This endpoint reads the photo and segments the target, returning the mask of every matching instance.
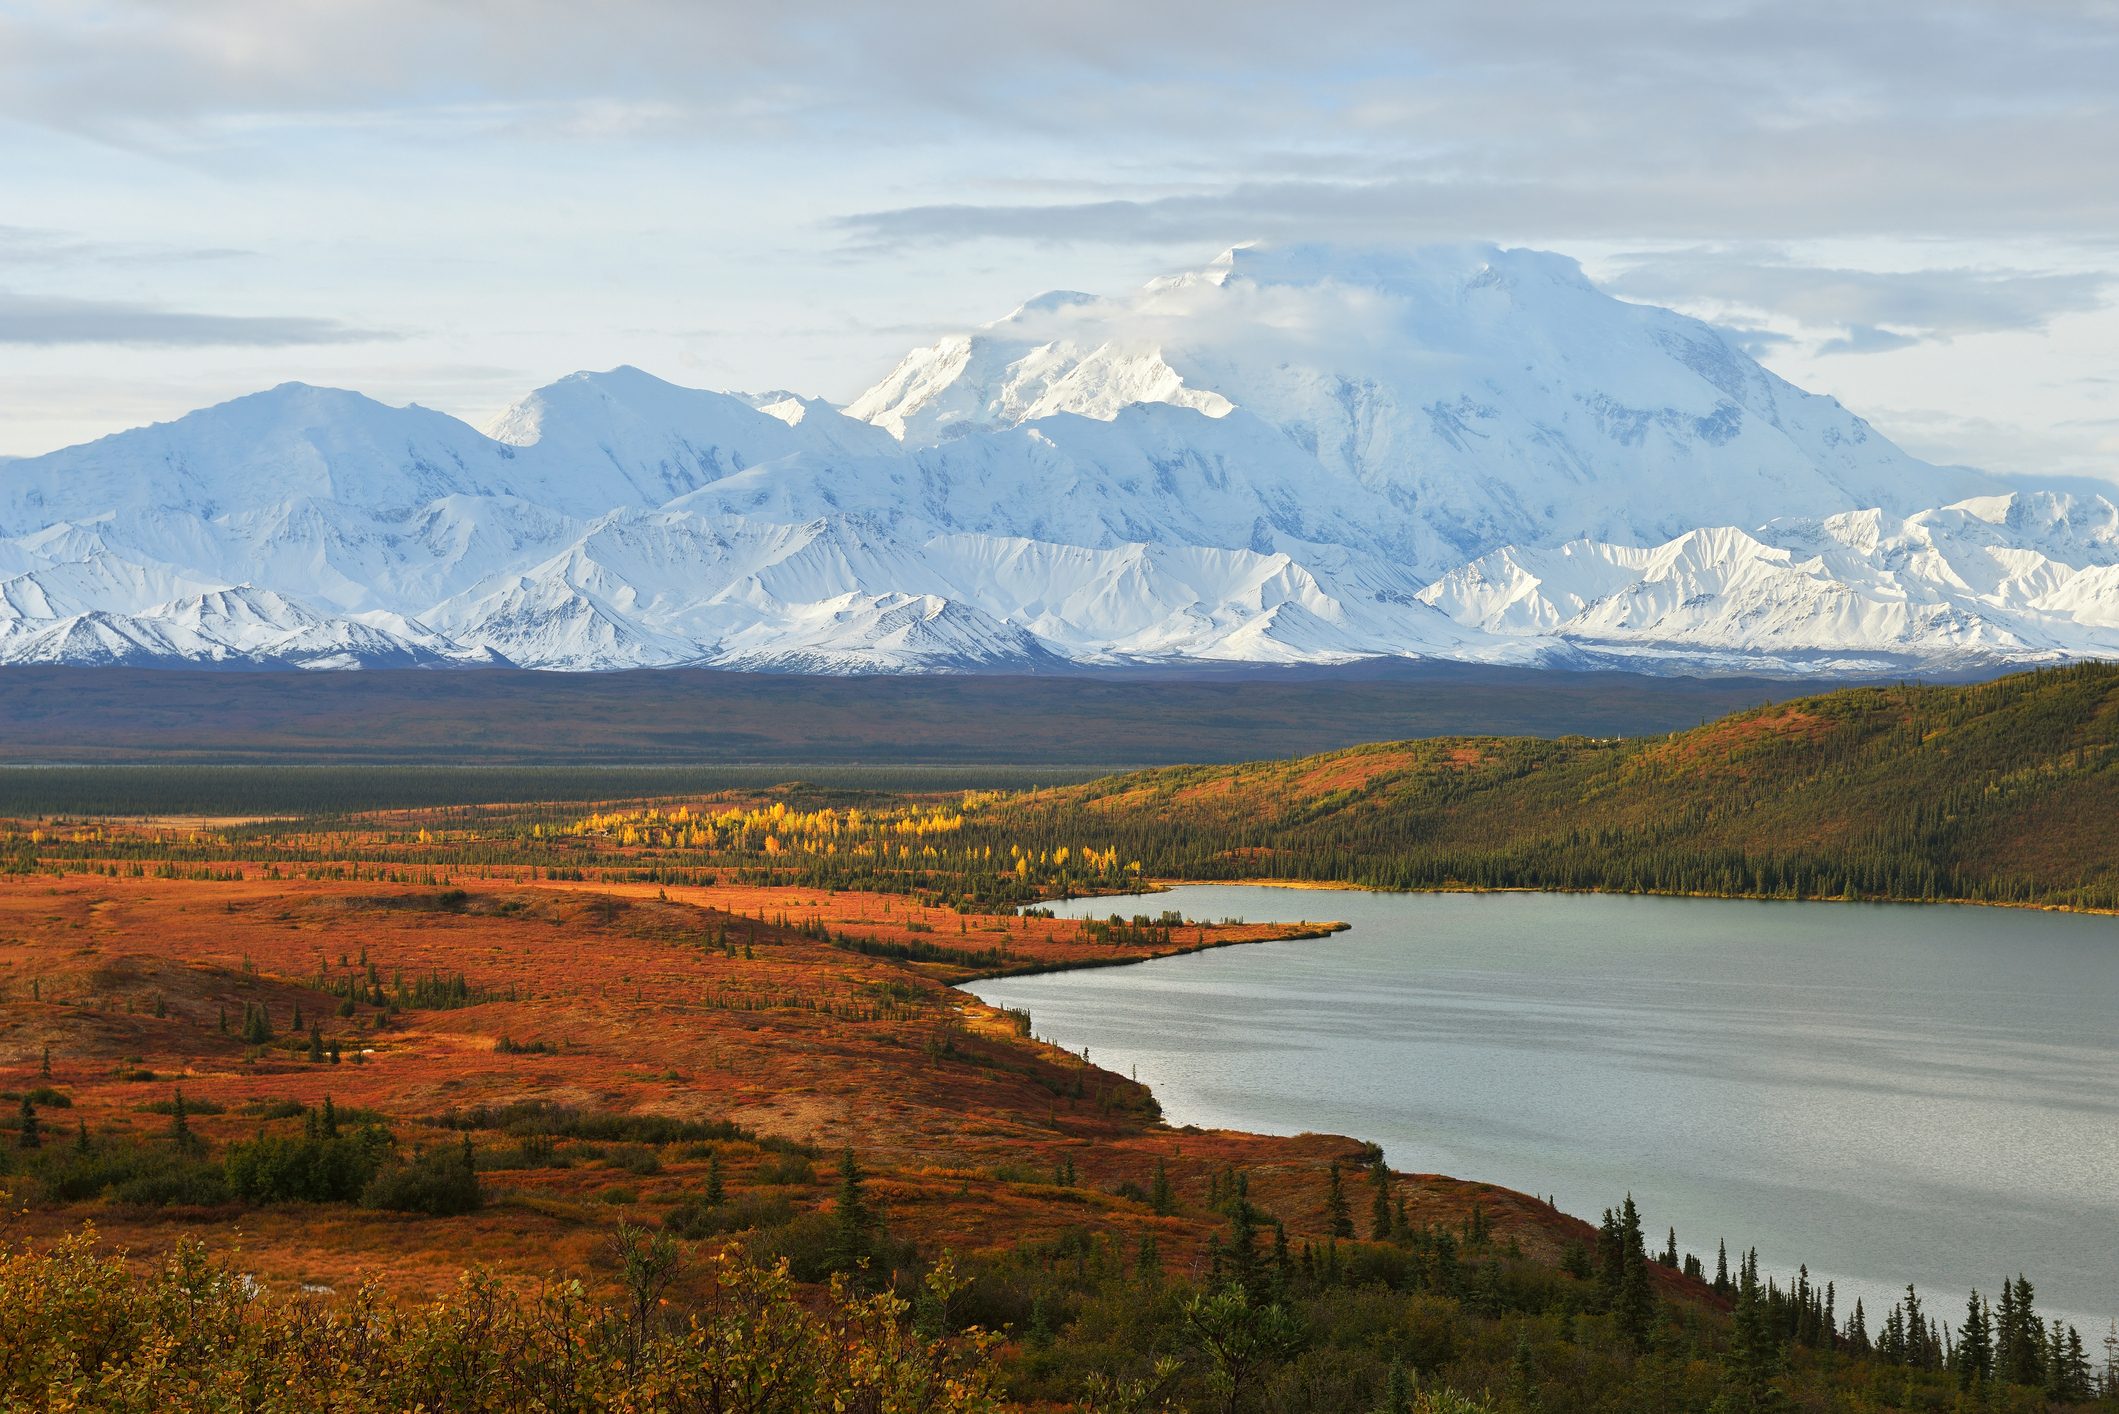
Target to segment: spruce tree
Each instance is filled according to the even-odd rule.
[[[1624,1273],[1624,1258],[1619,1219],[1614,1210],[1608,1208],[1603,1211],[1597,1235],[1597,1277],[1601,1309],[1609,1311],[1615,1308]]]
[[[1780,1407],[1780,1391],[1772,1382],[1780,1367],[1780,1348],[1754,1267],[1748,1260],[1741,1264],[1741,1275],[1736,1286],[1736,1295],[1727,1365],[1730,1388],[1726,1407],[1744,1414],[1755,1414]]]
[[[1623,1204],[1619,1221],[1620,1271],[1614,1306],[1619,1334],[1636,1350],[1646,1349],[1655,1315],[1656,1298],[1647,1269],[1648,1264],[1637,1210],[1629,1193]]]
[[[1511,1356],[1508,1389],[1511,1405],[1515,1408],[1533,1412],[1539,1408],[1540,1400],[1535,1380],[1535,1362],[1528,1323],[1518,1324],[1516,1343]]]
[[[1994,1351],[1992,1369],[1995,1377],[2004,1380],[2013,1380],[2016,1363],[2015,1345],[2019,1336],[2020,1324],[2017,1316],[2015,1288],[2013,1282],[2005,1278],[2002,1285],[1998,1306],[1993,1313],[1991,1336]]]
[[[1226,1250],[1227,1273],[1229,1281],[1255,1296],[1263,1296],[1266,1289],[1258,1245],[1258,1229],[1264,1214],[1249,1202],[1247,1178],[1238,1174],[1237,1191],[1229,1205],[1228,1213],[1231,1229]]]
[[[1391,1201],[1391,1177],[1389,1168],[1379,1159],[1371,1168],[1372,1197],[1370,1219],[1370,1235],[1372,1240],[1384,1242],[1393,1236],[1393,1211]]]
[[[1378,1406],[1377,1414],[1413,1414],[1415,1393],[1413,1380],[1401,1359],[1394,1358],[1388,1370],[1382,1402]]]
[[[2031,1283],[2019,1273],[2013,1284],[2005,1281],[2002,1304],[1996,1326],[1996,1372],[1998,1377],[2014,1384],[2037,1387],[2044,1385],[2044,1327],[2035,1311],[2035,1294]]]
[[[174,1146],[180,1153],[189,1154],[201,1146],[188,1125],[188,1111],[180,1088],[174,1091],[171,1110],[170,1134]]]
[[[2084,1401],[2093,1397],[2093,1386],[2090,1368],[2079,1329],[2069,1325],[2060,1356],[2065,1374],[2060,1384],[2059,1398],[2074,1401]]]
[[[18,1146],[24,1150],[40,1148],[42,1143],[40,1121],[33,1101],[25,1094],[20,1103],[20,1126],[18,1134]]]
[[[1158,1158],[1149,1191],[1149,1201],[1152,1209],[1158,1216],[1167,1216],[1174,1212],[1176,1204],[1174,1190],[1168,1174],[1166,1162]]]
[[[866,1198],[863,1173],[857,1163],[853,1150],[849,1147],[842,1152],[836,1196],[829,1260],[834,1270],[853,1273],[870,1254],[871,1234],[875,1220]]]
[[[718,1150],[710,1149],[707,1156],[707,1169],[705,1178],[704,1197],[707,1205],[717,1207],[725,1201],[725,1187]]]
[[[1966,1311],[1959,1333],[1955,1354],[1959,1388],[1967,1390],[1992,1378],[1994,1366],[1993,1335],[1988,1307],[1975,1289],[1969,1294]]]
[[[1350,1238],[1354,1236],[1354,1229],[1347,1200],[1344,1193],[1340,1166],[1335,1162],[1329,1166],[1326,1205],[1329,1233],[1336,1238]]]

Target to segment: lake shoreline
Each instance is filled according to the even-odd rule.
[[[957,985],[983,1003],[1027,1010],[1047,1043],[1095,1054],[1148,1085],[1170,1123],[1269,1135],[1321,1129],[1383,1143],[1394,1170],[1466,1174],[1513,1192],[1559,1193],[1562,1210],[1581,1212],[1631,1187],[1711,1257],[1718,1234],[1759,1240],[1772,1269],[1804,1259],[1854,1293],[1880,1300],[1912,1278],[1922,1289],[1961,1290],[1970,1269],[1911,1240],[1878,1206],[1878,1191],[1922,1191],[1921,1222],[1992,1233],[1995,1211],[2010,1217],[1981,1260],[2038,1266],[2064,1315],[2104,1324],[2108,1287],[2052,1236],[2059,1211],[2079,1222],[2107,1205],[2083,1184],[2088,1151],[2056,1137],[2081,1131],[2071,1086],[2108,1046],[2065,998],[2106,988],[2111,966],[2103,926],[2065,921],[2065,908],[2048,925],[1939,909],[1912,916],[1890,901],[1861,923],[1821,910],[1719,912],[1711,904],[1833,901],[1532,889],[1378,890],[1342,886],[1354,952],[1221,955],[1203,973],[1066,981],[1048,997],[1013,994],[1018,977],[971,978]],[[1964,1118],[1963,1105],[1997,1104],[1935,1065],[1990,1061],[1986,1076],[2047,1100],[2009,1104],[2024,1131],[1936,1169],[1906,1156],[1896,1183],[1846,1175],[1869,1172],[1882,1114],[1954,1113],[1946,1126],[1917,1122],[1883,1147],[1905,1156],[1965,1150],[1967,1134],[2007,1131],[1998,1114]],[[1993,1038],[1992,1004],[2027,1005],[2008,942],[2019,935],[2075,980],[2044,991],[2072,1011],[2074,1059],[2060,1060],[2042,1012],[2024,1009],[2018,1032],[2044,1038],[2027,1050]],[[2037,1203],[1993,1208],[1991,1193],[2012,1152],[2065,1160]],[[1192,917],[1251,916],[1270,902],[1205,894],[1183,899]],[[1179,889],[1281,889],[1282,881],[1197,883],[1159,878],[1145,898]],[[1712,1156],[1750,1144],[1761,1115],[1772,1132],[1758,1155],[1725,1165]],[[1802,1155],[1808,1192],[1791,1205],[1783,1170],[1789,1152]],[[1688,1139],[1644,1168],[1642,1145],[1667,1145],[1673,1121]],[[1874,1067],[1906,1045],[1929,1048],[1880,1079]],[[1902,1086],[1913,1106],[1879,1110],[1877,1086]],[[1338,1054],[1340,1066],[1290,1080],[1288,1068]],[[1593,1112],[1607,1134],[1581,1132],[1579,1116]],[[1523,900],[1483,908],[1465,893]],[[1390,922],[1408,909],[1420,920],[1402,934]],[[1413,1093],[1387,1077],[1421,1076]]]
[[[1287,879],[1270,877],[1220,878],[1184,878],[1171,876],[1144,881],[1141,887],[1114,893],[1076,893],[1072,898],[1146,896],[1182,887],[1264,887],[1314,891],[1367,893],[1380,895],[1545,894],[1630,898],[1704,899],[1760,902],[1987,907],[2092,917],[2119,917],[2119,910],[2063,904],[1965,898],[1861,897],[1666,890],[1615,890],[1539,884],[1501,886],[1485,885],[1424,885],[1399,888],[1334,880]]]

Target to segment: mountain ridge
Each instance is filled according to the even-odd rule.
[[[631,366],[565,376],[521,398],[482,432],[443,413],[296,382],[41,457],[0,463],[0,662],[142,661],[297,666],[514,664],[576,671],[685,664],[820,672],[911,672],[1191,662],[1328,663],[1397,656],[1513,664],[1624,662],[1653,671],[1944,671],[2119,654],[2119,513],[2103,495],[2017,492],[1997,477],[1915,461],[1837,403],[1779,380],[1709,324],[1600,293],[1565,256],[1480,246],[1370,251],[1245,248],[1117,299],[1059,291],[912,354],[844,409],[784,392],[749,395],[681,388]],[[240,590],[242,613],[207,612],[189,599]]]

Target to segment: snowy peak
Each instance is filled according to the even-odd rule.
[[[579,670],[697,664],[839,672],[1039,668],[1058,663],[1331,662],[1384,655],[1759,671],[1872,671],[2119,655],[2119,511],[2104,497],[2035,492],[1913,460],[1844,408],[1779,380],[1708,324],[1606,296],[1565,256],[1482,245],[1380,250],[1249,245],[1116,298],[1058,290],[911,354],[845,410],[784,390],[742,395],[684,388],[632,367],[567,375],[523,397],[483,432],[437,412],[294,383],[44,457],[0,461],[0,660],[327,665],[494,662]]]
[[[591,515],[618,505],[654,506],[756,465],[804,452],[841,456],[886,448],[883,435],[819,404],[784,398],[764,408],[735,395],[683,388],[626,365],[603,373],[578,372],[538,390],[508,408],[488,429],[492,440],[516,451],[512,488],[574,513]]]
[[[486,440],[453,418],[418,407],[392,408],[356,393],[291,383],[188,414],[173,422],[128,431],[42,457],[21,459],[0,468],[0,529],[25,534],[63,520],[90,521],[120,510],[171,508],[219,514],[299,497],[367,508],[409,509],[474,482],[494,479],[495,459]]]
[[[1037,297],[975,332],[951,337],[908,355],[885,379],[849,404],[848,416],[873,423],[912,445],[930,445],[982,429],[1009,428],[1059,412],[1109,420],[1126,407],[1153,402],[1192,408],[1209,416],[1223,416],[1232,406],[1217,394],[1187,387],[1149,336],[1108,331],[1098,316],[1104,302],[1079,292],[1056,291]]]
[[[1108,422],[1140,404],[1167,404],[1215,417],[1246,411],[1327,470],[1353,478],[1427,533],[1401,537],[1433,572],[1506,543],[1583,537],[1656,542],[1711,519],[1744,524],[1876,505],[1899,514],[1995,489],[1985,477],[1918,464],[1830,399],[1812,398],[1765,371],[1717,330],[1689,318],[1605,296],[1564,256],[1478,245],[1377,252],[1323,246],[1237,247],[1202,269],[1156,280],[1126,300],[1041,300],[979,330],[918,350],[847,409],[916,447],[1069,414]]]

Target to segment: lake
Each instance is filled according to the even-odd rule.
[[[978,981],[967,988],[988,1002],[1028,1009],[1038,1035],[1152,1086],[1169,1122],[1273,1133],[1332,1131],[1381,1143],[1393,1167],[1481,1180],[1544,1196],[1591,1220],[1632,1192],[1655,1251],[1670,1225],[1712,1272],[1717,1239],[1760,1249],[1762,1268],[1838,1282],[1841,1313],[1863,1298],[1871,1331],[1910,1280],[1952,1321],[1973,1285],[1992,1298],[2003,1276],[2030,1275],[2042,1310],[2075,1320],[2094,1349],[2119,1311],[2119,920],[2008,909],[1535,894],[1388,894],[1241,886],[1186,886],[1139,898],[1070,901],[1054,910],[1071,916],[1180,910],[1188,919],[1345,920],[1352,929],[1327,939],[1237,946],[1117,968]]]

